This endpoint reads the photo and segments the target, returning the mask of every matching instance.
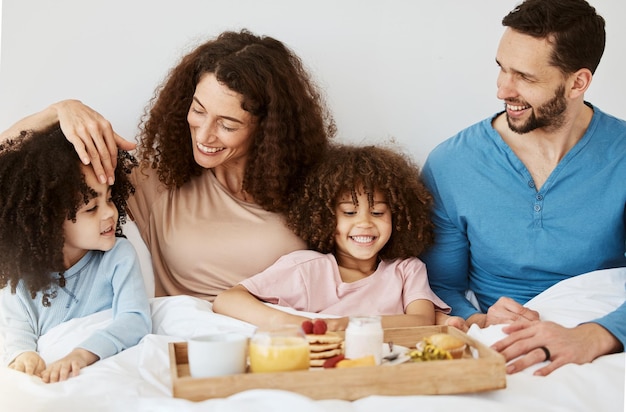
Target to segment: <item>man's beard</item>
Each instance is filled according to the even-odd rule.
[[[555,130],[559,128],[563,125],[565,118],[564,114],[567,108],[567,102],[565,98],[565,88],[562,84],[556,91],[554,97],[549,101],[537,108],[533,108],[530,117],[525,123],[517,125],[513,123],[507,113],[506,117],[510,129],[519,134],[524,134],[539,128],[545,128],[549,130]]]

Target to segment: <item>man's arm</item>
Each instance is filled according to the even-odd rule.
[[[426,264],[430,286],[434,292],[452,308],[451,315],[467,318],[478,311],[466,298],[465,294],[469,287],[469,244],[466,234],[452,223],[445,206],[444,196],[439,192],[429,158],[424,167],[422,173],[422,179],[434,198],[432,217],[435,228],[435,243],[420,257]]]

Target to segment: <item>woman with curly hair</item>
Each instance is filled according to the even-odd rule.
[[[419,170],[407,157],[396,151],[376,146],[363,147],[338,145],[327,152],[326,157],[310,175],[288,212],[288,225],[305,241],[311,250],[296,251],[282,257],[271,267],[222,293],[215,300],[212,310],[261,326],[295,323],[308,319],[268,306],[263,301],[303,311],[340,316],[341,318],[325,319],[330,330],[345,330],[351,315],[382,315],[383,327],[435,325],[435,312],[448,313],[450,308],[430,290],[425,265],[416,257],[433,242],[433,227],[429,216],[432,198],[420,179]]]
[[[291,232],[284,222],[284,215],[291,195],[301,183],[308,170],[323,153],[335,128],[321,96],[297,56],[282,43],[270,37],[261,37],[244,30],[239,32],[225,32],[188,53],[171,72],[150,103],[140,126],[138,156],[141,166],[132,176],[137,193],[129,199],[129,210],[151,254],[155,277],[156,296],[187,294],[211,300],[221,291],[266,268],[282,255],[305,247],[305,243]],[[91,163],[102,182],[111,177],[112,157],[118,147],[129,150],[135,147],[114,133],[109,122],[88,107],[76,101],[62,101],[17,123],[12,130],[35,129],[58,118],[64,131],[85,163]]]
[[[150,307],[136,253],[130,242],[122,236],[121,224],[126,220],[125,203],[133,189],[127,175],[136,164],[134,159],[125,152],[120,152],[115,170],[116,182],[113,186],[99,182],[91,167],[83,165],[57,124],[40,132],[25,132],[0,144],[0,289],[0,326],[3,335],[5,362],[10,368],[41,377],[44,382],[56,382],[78,374],[80,369],[137,344],[142,337],[151,331]],[[47,365],[37,351],[39,338],[61,323],[103,311],[112,308],[112,321],[74,348],[68,348],[66,356]]]

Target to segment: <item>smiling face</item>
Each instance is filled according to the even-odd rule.
[[[80,165],[85,178],[86,184],[96,192],[97,196],[89,200],[87,204],[81,205],[76,214],[76,221],[66,220],[63,225],[65,240],[63,251],[66,268],[72,266],[90,250],[99,250],[106,251],[111,249],[115,243],[115,231],[118,218],[118,211],[111,198],[111,187],[106,184],[99,183],[91,166]]]
[[[255,118],[248,112],[242,109],[242,96],[219,83],[213,73],[208,73],[203,75],[197,85],[187,117],[191,133],[194,158],[199,165],[205,168],[214,168],[220,166],[244,165],[251,145],[251,137],[255,128]]]
[[[497,83],[498,89],[497,98],[504,100],[507,120],[510,129],[516,133],[523,134],[542,127],[547,130],[555,130],[561,127],[565,121],[568,104],[566,93],[568,80],[558,68],[549,64],[553,46],[545,39],[540,39],[520,33],[508,28],[503,35],[498,50],[496,60],[500,68]]]
[[[369,262],[374,269],[377,264],[378,253],[386,244],[392,234],[392,215],[386,200],[383,194],[377,191],[373,195],[374,204],[370,205],[367,194],[360,190],[357,194],[358,205],[354,205],[351,193],[345,193],[340,199],[336,207],[337,229],[335,235],[336,258],[340,266],[345,267],[361,266],[365,262]]]

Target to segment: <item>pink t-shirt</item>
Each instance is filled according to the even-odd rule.
[[[433,292],[429,286],[425,264],[417,258],[401,259],[390,261],[381,261],[376,271],[366,278],[350,283],[344,283],[341,278],[335,257],[331,254],[322,254],[308,249],[290,253],[282,257],[273,265],[260,273],[239,283],[252,294],[264,301],[303,311],[343,316],[370,315],[391,315],[404,314],[407,306],[416,299],[424,299],[432,301],[437,310],[449,313],[450,307],[437,296]]]

